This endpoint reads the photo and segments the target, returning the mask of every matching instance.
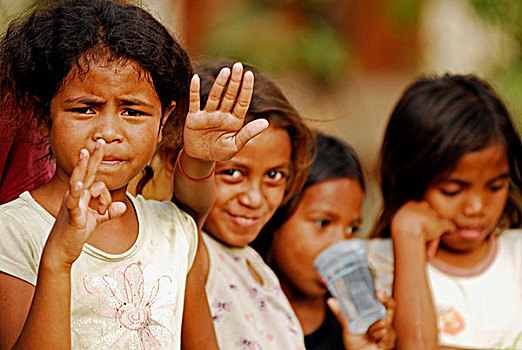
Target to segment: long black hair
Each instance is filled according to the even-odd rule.
[[[521,223],[521,212],[520,197],[522,185],[521,169],[522,165],[522,149],[520,137],[505,106],[489,84],[473,75],[453,75],[447,74],[442,76],[425,77],[416,81],[406,89],[393,111],[387,126],[381,151],[380,176],[384,206],[370,237],[390,237],[390,222],[397,210],[409,200],[421,200],[428,186],[445,174],[454,170],[460,158],[467,153],[480,150],[493,144],[498,143],[504,146],[509,160],[510,172],[510,194],[506,205],[502,222],[511,227],[519,227]]]

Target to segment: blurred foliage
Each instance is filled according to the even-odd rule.
[[[506,100],[510,102],[510,107],[518,119],[520,130],[522,130],[522,0],[468,0],[477,13],[483,18],[496,26],[500,26],[506,34],[513,38],[517,45],[517,53],[511,61],[497,67],[496,78],[502,93]]]
[[[228,3],[226,11],[215,11],[205,30],[206,35],[198,49],[203,55],[214,56],[223,56],[248,62],[273,72],[294,72],[324,87],[335,87],[339,76],[350,71],[357,63],[357,50],[352,39],[351,22],[363,6],[380,6],[375,12],[375,17],[387,16],[398,31],[410,31],[417,21],[422,2],[417,0],[386,0],[381,2],[364,4],[366,0],[353,1],[339,0],[245,0]],[[358,21],[358,26],[365,22]]]
[[[302,72],[317,82],[326,86],[332,84],[341,72],[346,68],[350,61],[349,47],[346,41],[332,25],[328,10],[339,0],[303,0],[299,1],[283,0],[249,0],[240,2],[228,7],[226,11],[221,11],[213,16],[213,21],[209,26],[208,34],[202,46],[202,53],[212,56],[224,56],[248,62],[273,72],[290,71]]]
[[[400,29],[407,30],[416,24],[420,10],[422,5],[422,1],[416,0],[395,0],[393,1],[386,1],[383,5],[386,11],[394,22],[396,27]]]

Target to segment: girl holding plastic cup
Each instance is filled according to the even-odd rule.
[[[265,257],[280,279],[281,285],[301,324],[305,337],[306,349],[390,349],[394,347],[396,335],[392,325],[394,310],[394,301],[382,292],[377,292],[377,298],[386,306],[386,317],[379,320],[369,327],[365,334],[355,334],[349,330],[348,324],[342,315],[339,304],[334,298],[328,298],[328,289],[314,267],[314,261],[321,251],[334,244],[353,237],[361,223],[361,213],[365,190],[361,166],[353,150],[338,138],[316,133],[317,153],[314,162],[309,169],[308,177],[303,189],[284,206],[279,209],[258,238],[252,245]]]

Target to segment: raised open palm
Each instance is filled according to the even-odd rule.
[[[198,75],[193,76],[190,88],[190,103],[184,131],[184,146],[185,152],[195,158],[218,161],[227,160],[237,154],[248,141],[260,133],[268,127],[268,121],[264,119],[257,119],[243,126],[244,121],[252,96],[254,84],[254,75],[249,70],[243,75],[243,66],[239,63],[235,63],[231,71],[228,67],[221,70],[210,91],[207,103],[204,109],[200,111],[200,83]]]

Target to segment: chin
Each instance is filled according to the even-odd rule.
[[[457,253],[467,253],[479,247],[485,240],[486,239],[474,242],[464,242],[460,241],[442,242],[445,249],[452,252]]]
[[[228,234],[224,236],[224,240],[219,237],[217,239],[222,240],[225,244],[236,247],[243,247],[251,243],[257,236],[257,234],[255,235],[250,234],[242,232],[238,232],[236,231],[232,233],[231,232],[233,231],[228,231]]]

